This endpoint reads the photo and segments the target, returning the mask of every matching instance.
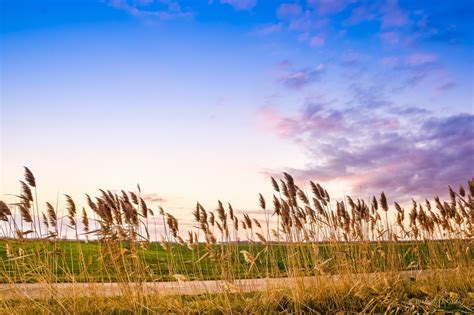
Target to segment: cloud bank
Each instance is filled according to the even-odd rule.
[[[428,195],[435,193],[444,193],[448,184],[456,186],[465,183],[474,173],[474,114],[464,113],[443,117],[438,117],[421,109],[391,107],[390,111],[378,111],[370,108],[356,107],[336,110],[334,103],[326,103],[318,101],[308,101],[298,114],[291,116],[281,114],[272,107],[261,108],[259,116],[271,130],[280,137],[297,143],[306,153],[311,163],[304,168],[289,170],[301,179],[311,179],[319,181],[327,181],[337,179],[350,182],[354,188],[361,188],[365,191],[375,193],[384,190],[399,196]]]

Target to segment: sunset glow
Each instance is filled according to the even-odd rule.
[[[98,188],[135,190],[139,182],[152,205],[161,204],[178,214],[186,215],[198,200],[211,209],[220,198],[240,209],[251,210],[257,206],[257,192],[271,192],[270,178],[288,170],[298,181],[315,180],[326,185],[333,195],[378,193],[383,190],[401,199],[415,195],[430,197],[446,191],[446,185],[459,186],[474,175],[473,56],[473,10],[471,1],[297,1],[291,2],[250,0],[172,1],[165,0],[41,1],[2,1],[1,58],[1,195],[17,194],[24,164],[35,173],[42,201],[52,201],[66,192],[83,204],[85,193],[95,194]]]

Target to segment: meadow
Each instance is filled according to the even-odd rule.
[[[14,286],[26,283],[95,283],[118,282],[123,284],[167,281],[222,280],[229,284],[229,289],[206,294],[167,296],[134,290],[118,296],[80,296],[56,297],[53,291],[47,299],[31,299],[27,295],[14,299],[0,299],[0,313],[29,313],[32,309],[40,313],[90,313],[113,312],[117,313],[192,312],[228,313],[283,312],[386,312],[390,313],[436,311],[474,312],[474,253],[473,249],[474,221],[474,179],[456,189],[449,188],[449,199],[443,200],[437,196],[432,200],[412,201],[408,211],[396,201],[390,205],[384,192],[367,200],[345,197],[343,201],[332,200],[327,190],[317,183],[310,182],[307,189],[299,188],[290,174],[284,173],[281,180],[270,178],[275,193],[269,201],[262,195],[258,197],[263,219],[252,218],[248,213],[234,211],[232,205],[218,202],[216,209],[209,211],[198,203],[193,213],[195,224],[189,228],[182,227],[174,216],[162,208],[151,209],[142,197],[140,187],[134,192],[100,190],[100,196],[86,198],[88,208],[78,209],[74,200],[66,194],[65,216],[51,203],[37,205],[36,181],[32,172],[25,167],[25,176],[15,203],[0,202],[0,222],[2,237],[0,244],[0,282]],[[276,278],[284,277],[296,283],[296,287],[282,287],[251,292],[230,289],[237,279]],[[423,278],[402,277],[401,272],[408,270],[425,270]],[[160,236],[151,232],[151,222],[160,222],[163,232]],[[66,232],[75,235],[75,239],[63,240]],[[314,277],[314,281],[301,281],[309,276]]]
[[[292,250],[302,260],[297,263],[300,276],[315,276],[321,274],[339,274],[415,270],[438,269],[447,269],[459,267],[468,267],[474,259],[474,251],[468,250],[468,255],[459,255],[458,253],[469,248],[471,242],[467,240],[460,240],[454,245],[446,241],[416,242],[403,242],[394,244],[388,242],[348,243],[335,245],[330,243],[312,244],[301,244],[296,248],[291,248],[293,244],[245,244],[213,245],[213,251],[218,252],[222,250],[221,246],[226,246],[229,253],[227,261],[224,265],[208,256],[206,244],[197,244],[194,249],[179,245],[171,246],[168,250],[159,243],[149,243],[136,249],[136,254],[142,269],[149,272],[134,275],[126,270],[134,267],[131,256],[120,257],[120,263],[115,262],[109,252],[116,249],[125,253],[131,249],[130,243],[126,242],[120,243],[111,248],[98,241],[42,241],[32,240],[13,241],[0,241],[0,258],[3,262],[0,272],[0,283],[32,283],[45,279],[50,282],[113,282],[136,281],[176,281],[175,275],[186,275],[187,280],[235,279],[275,277],[289,277],[291,269],[287,257]],[[251,269],[241,252],[261,253]],[[34,273],[28,272],[42,265],[42,271]],[[227,279],[222,269],[230,270]],[[434,255],[439,258],[436,262],[429,259]],[[365,258],[370,264],[361,265]],[[22,257],[13,253],[23,253]],[[394,257],[398,257],[399,261],[395,261]]]

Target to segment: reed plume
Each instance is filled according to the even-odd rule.
[[[4,221],[8,221],[8,216],[11,216],[11,211],[7,204],[4,202],[0,200],[0,220]]]
[[[76,222],[75,218],[76,212],[76,206],[73,200],[70,196],[66,194],[65,197],[66,197],[66,201],[68,214],[69,224],[74,227],[75,225],[76,227]]]
[[[25,173],[24,176],[27,183],[32,187],[36,187],[36,182],[35,178],[33,174],[30,170],[30,169],[25,166],[24,165],[24,169]]]

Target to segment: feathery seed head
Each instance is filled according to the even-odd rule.
[[[32,187],[36,187],[36,183],[35,178],[33,174],[30,169],[25,166],[24,165],[25,175],[26,176],[24,176],[27,183]]]

